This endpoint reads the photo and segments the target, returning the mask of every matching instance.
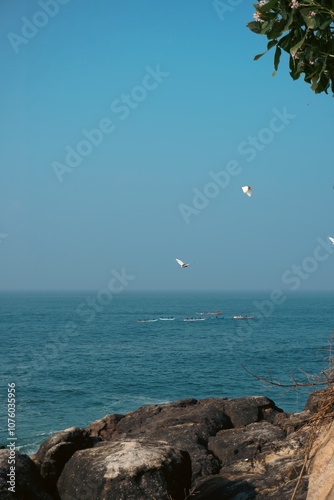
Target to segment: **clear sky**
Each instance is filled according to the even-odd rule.
[[[245,290],[278,288],[308,290],[333,289],[334,247],[319,249],[319,238],[327,244],[329,235],[334,236],[333,97],[314,94],[303,80],[293,82],[288,73],[288,57],[283,57],[278,73],[273,79],[273,52],[254,63],[253,56],[265,50],[266,40],[245,28],[255,12],[251,2],[225,0],[230,9],[219,15],[212,1],[176,0],[115,1],[55,0],[2,0],[0,8],[1,54],[0,104],[1,108],[0,245],[0,289],[5,290],[99,289],[107,286],[112,270],[125,271],[135,277],[129,286],[132,290],[148,289]],[[180,271],[174,258],[197,264]],[[252,199],[243,194],[240,186],[254,185]]]

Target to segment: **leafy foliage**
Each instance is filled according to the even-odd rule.
[[[254,60],[258,59],[271,49],[276,47],[274,57],[274,76],[278,68],[282,49],[290,54],[289,65],[291,77],[296,81],[303,73],[305,81],[311,85],[311,89],[316,93],[327,92],[330,86],[334,95],[334,0],[261,0],[258,4],[254,4],[256,11],[254,15],[255,20],[247,25],[250,30],[257,34],[264,35],[268,38],[267,51],[256,56]]]

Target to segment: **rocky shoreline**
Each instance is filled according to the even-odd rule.
[[[8,490],[8,464],[9,450],[0,448],[0,498],[4,500],[15,498],[22,500],[168,500],[249,500],[290,500],[299,480],[295,500],[330,500],[334,498],[334,429],[329,422],[321,431],[309,465],[303,469],[308,428],[304,426],[316,410],[321,391],[315,391],[309,398],[304,410],[294,414],[285,413],[271,400],[263,396],[255,396],[232,399],[223,398],[187,399],[167,404],[146,406],[124,415],[111,414],[90,424],[86,429],[73,427],[56,433],[40,445],[36,455],[30,457],[16,453],[15,494]],[[299,481],[302,468],[304,472]]]

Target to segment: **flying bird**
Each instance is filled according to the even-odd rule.
[[[333,237],[329,237],[329,238],[332,243],[333,246],[334,244],[334,238]]]
[[[252,196],[252,192],[251,188],[254,186],[244,186],[240,188],[243,190],[242,191],[250,197]]]
[[[186,264],[184,263],[180,260],[176,258],[177,263],[179,264],[180,268],[185,268],[189,266],[190,265],[194,264],[195,263],[190,263]]]

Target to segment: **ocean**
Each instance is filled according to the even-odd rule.
[[[334,293],[290,293],[279,298],[274,305],[269,292],[124,292],[109,297],[93,292],[13,292],[0,294],[1,382],[0,443],[6,446],[8,435],[7,385],[15,383],[15,426],[16,448],[20,453],[35,454],[39,445],[54,432],[73,426],[84,427],[110,413],[126,413],[145,405],[165,403],[185,398],[234,397],[264,395],[274,400],[277,406],[288,412],[297,412],[303,409],[308,396],[306,391],[292,391],[279,387],[270,387],[249,374],[243,367],[260,377],[269,378],[269,370],[273,380],[288,384],[293,374],[300,383],[307,380],[305,373],[316,374],[328,366],[328,351],[331,332],[334,327]],[[186,317],[199,317],[198,312],[222,310],[223,315],[196,322],[183,322]],[[152,319],[160,316],[175,317],[175,321],[137,322],[138,319]],[[233,315],[255,315],[253,320],[222,319]]]

